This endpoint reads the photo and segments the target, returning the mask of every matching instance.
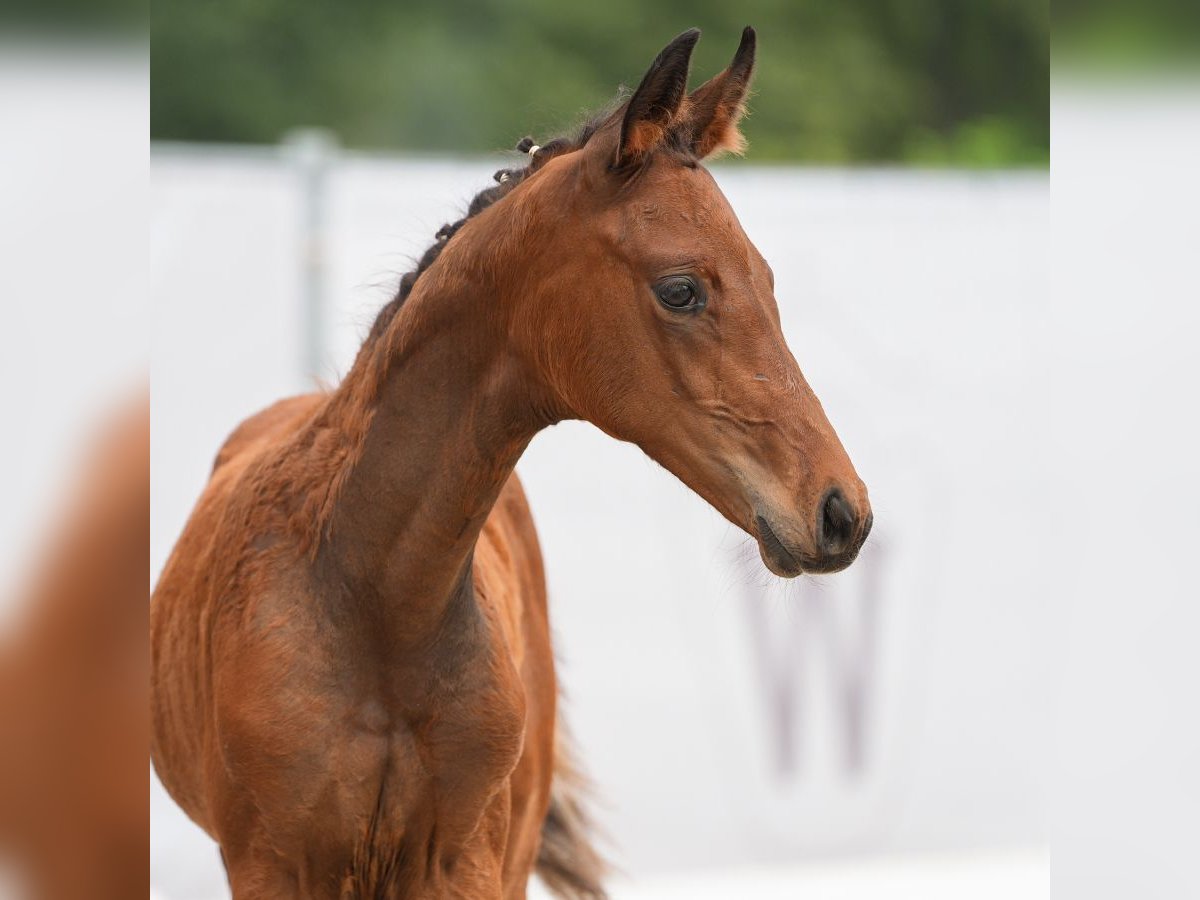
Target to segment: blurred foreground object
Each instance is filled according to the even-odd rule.
[[[86,454],[83,474],[25,598],[0,642],[0,716],[5,734],[0,746],[0,856],[34,898],[123,898],[147,894],[148,790],[145,753],[148,742],[148,649],[149,403],[145,396],[107,425]]]
[[[107,898],[145,896],[148,829],[146,768],[148,663],[145,637],[148,559],[148,396],[144,386],[147,349],[146,252],[148,59],[135,35],[108,29],[101,40],[78,18],[59,28],[52,6],[38,24],[28,19],[19,29],[16,14],[0,16],[0,105],[5,117],[0,146],[0,296],[4,301],[0,341],[0,382],[3,386],[4,438],[0,469],[0,747],[0,896],[19,898]]]

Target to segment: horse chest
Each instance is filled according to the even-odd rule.
[[[521,756],[524,727],[524,706],[494,684],[473,689],[431,693],[427,698],[431,711],[415,715],[373,698],[357,708],[358,739],[349,742],[372,750],[349,761],[358,771],[330,771],[332,781],[359,786],[344,798],[336,819],[358,826],[344,830],[342,837],[346,855],[354,861],[355,876],[368,896],[383,871],[396,885],[407,885],[406,895],[449,896],[448,885],[488,872],[498,880],[507,848],[511,807],[509,777]]]
[[[350,684],[320,717],[326,722],[342,723],[335,728],[317,727],[312,732],[312,746],[325,759],[327,795],[337,797],[338,820],[354,825],[355,838],[362,833],[361,823],[380,812],[388,825],[372,839],[381,846],[421,846],[421,858],[460,855],[479,837],[485,816],[506,796],[507,781],[522,754],[525,731],[525,697],[518,673],[507,658],[482,650],[447,667],[445,660],[374,661],[370,678],[346,669],[344,660],[331,660],[319,680],[327,684]]]
[[[367,628],[365,616],[327,615],[318,607],[276,606],[266,596],[223,656],[231,660],[230,678],[222,683],[220,739],[231,794],[253,796],[252,808],[269,845],[290,857],[311,858],[314,871],[352,872],[357,884],[370,885],[384,874],[397,884],[413,885],[412,897],[443,884],[455,884],[472,871],[498,879],[506,852],[513,802],[510,778],[523,753],[526,724],[526,694],[503,624],[488,606],[467,605],[436,639],[424,641],[415,649],[387,636],[385,628]],[[312,834],[323,835],[321,849],[311,847]]]

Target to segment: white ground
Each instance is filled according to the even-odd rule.
[[[900,858],[855,859],[762,867],[741,867],[720,871],[645,878],[637,882],[615,879],[609,888],[613,900],[844,900],[964,900],[1047,900],[1050,896],[1048,868],[1041,855],[1031,852],[993,852],[939,857],[916,856]],[[549,900],[552,896],[535,881],[530,892],[530,900]],[[150,900],[173,900],[165,892],[152,890]],[[205,900],[217,900],[225,894],[215,893]]]

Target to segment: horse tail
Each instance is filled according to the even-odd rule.
[[[565,900],[604,900],[608,897],[601,883],[608,871],[608,865],[593,845],[595,828],[585,807],[591,785],[575,761],[572,743],[560,716],[556,724],[554,770],[548,811],[542,826],[540,850],[536,862],[536,871],[550,892]]]

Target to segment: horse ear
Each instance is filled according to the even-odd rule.
[[[746,142],[738,127],[740,119],[743,115],[755,64],[756,34],[753,28],[745,27],[740,44],[729,67],[693,92],[689,98],[687,119],[679,126],[685,130],[685,136],[697,157],[702,159],[714,153],[729,152],[740,154],[745,150]]]
[[[656,147],[667,135],[669,127],[678,114],[685,97],[691,54],[700,36],[700,30],[693,28],[677,36],[658,54],[625,108],[615,163],[620,166],[637,160]]]

